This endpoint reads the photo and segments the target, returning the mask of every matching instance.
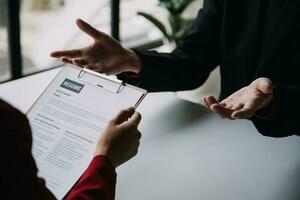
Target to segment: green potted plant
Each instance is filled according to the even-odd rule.
[[[190,29],[191,29],[194,19],[185,19],[182,15],[186,9],[191,3],[195,1],[196,0],[159,0],[159,6],[166,9],[168,12],[168,24],[169,22],[170,31],[168,31],[167,27],[158,19],[152,15],[144,12],[138,12],[138,15],[142,16],[148,20],[159,29],[169,42],[173,42],[177,45],[179,44],[181,39],[186,36]]]

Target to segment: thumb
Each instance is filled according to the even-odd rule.
[[[134,112],[134,108],[130,107],[130,108],[120,111],[115,117],[112,121],[116,124],[120,124],[126,121],[132,116]]]
[[[102,40],[107,38],[107,35],[99,31],[95,28],[93,27],[89,24],[81,19],[77,19],[76,22],[77,26],[84,32],[94,39],[94,40],[98,40],[102,39]]]
[[[255,89],[256,89],[263,93],[264,94],[271,94],[273,91],[273,86],[271,80],[267,78],[260,78],[255,81],[253,82],[257,82],[255,84]]]
[[[136,128],[139,124],[141,120],[141,118],[142,118],[140,113],[136,112],[134,112],[134,113],[130,118],[129,120],[124,123],[124,125],[131,126],[135,126]]]

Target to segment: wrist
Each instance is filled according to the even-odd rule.
[[[118,160],[116,156],[116,155],[112,149],[112,148],[108,147],[110,146],[105,144],[101,142],[100,143],[95,150],[94,155],[94,157],[101,156],[107,157],[105,158],[110,161],[110,162],[114,167],[114,168],[118,167]]]
[[[96,150],[94,154],[94,158],[100,156],[102,156],[106,158],[111,164],[115,169],[117,166],[116,164],[109,154],[108,151],[102,150]]]
[[[262,110],[266,109],[270,109],[268,108],[272,107],[274,100],[274,87],[272,90],[272,93],[270,94],[268,98],[260,108],[259,110],[262,109]]]
[[[136,53],[134,51],[130,49],[128,49],[128,60],[129,60],[128,62],[130,71],[135,73],[138,74],[142,71],[141,70],[142,65],[140,59]]]
[[[115,170],[116,168],[113,162],[111,162],[111,161],[107,156],[103,155],[94,155],[92,162],[99,159],[104,160],[105,160],[108,165],[109,165],[111,169]]]
[[[268,119],[276,119],[278,117],[279,103],[279,93],[278,88],[274,87],[273,86],[273,91],[272,96],[268,102],[260,109],[256,111],[255,116],[259,118]]]

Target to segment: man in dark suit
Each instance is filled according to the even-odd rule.
[[[277,137],[300,134],[300,126],[297,118],[300,108],[298,104],[300,100],[300,81],[298,74],[300,52],[298,45],[300,45],[300,11],[300,0],[205,0],[203,8],[199,12],[198,16],[190,33],[172,53],[160,53],[153,51],[143,51],[126,49],[116,41],[81,20],[76,21],[79,28],[94,38],[95,42],[91,46],[81,49],[53,52],[51,56],[59,58],[64,62],[86,67],[104,74],[118,74],[119,78],[132,83],[139,82],[140,86],[152,91],[173,91],[193,89],[202,85],[206,80],[212,70],[220,64],[221,74],[221,91],[219,101],[212,97],[205,97],[205,101],[211,110],[229,119],[244,118],[251,119],[261,134]]]

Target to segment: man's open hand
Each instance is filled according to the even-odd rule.
[[[97,30],[79,18],[76,22],[78,27],[84,32],[94,39],[94,43],[85,48],[79,49],[58,51],[52,52],[51,55],[53,57],[60,58],[62,62],[68,63],[83,67],[86,67],[97,72],[107,74],[107,75],[118,74],[124,72],[129,72],[140,73],[140,62],[138,56],[134,52],[129,49],[124,48],[120,43],[104,33]]]
[[[218,102],[214,97],[210,96],[204,96],[204,100],[208,108],[213,111],[217,113],[224,118],[234,119],[243,118],[248,118],[254,115],[257,110],[267,107],[271,103],[273,99],[273,89],[272,82],[267,78],[259,78],[252,82],[250,85],[243,88],[234,93],[227,98],[222,101],[223,102]]]

